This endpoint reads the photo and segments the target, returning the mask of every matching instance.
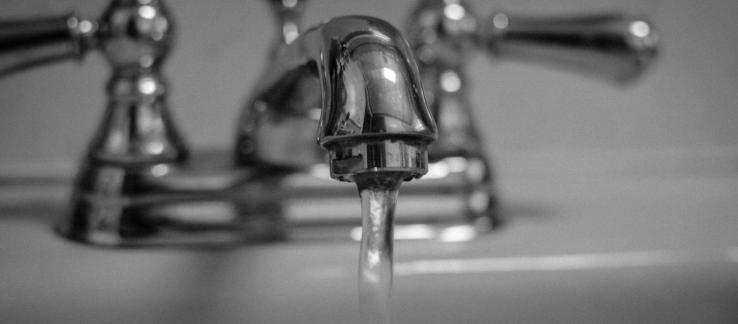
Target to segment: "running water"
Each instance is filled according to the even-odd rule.
[[[362,184],[357,182],[361,198],[362,218],[362,236],[360,249],[358,282],[360,315],[362,324],[390,324],[390,301],[393,272],[393,217],[398,194],[399,186],[402,180],[389,177],[391,181],[374,182],[370,184]]]

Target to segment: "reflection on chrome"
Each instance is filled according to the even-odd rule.
[[[458,74],[452,70],[446,70],[441,75],[441,86],[444,91],[449,92],[456,92],[460,90],[462,85],[461,80]]]
[[[383,164],[396,162],[406,164],[420,162],[408,149],[415,146],[423,147],[435,138],[435,125],[420,92],[420,82],[416,66],[408,63],[412,54],[398,31],[383,21],[368,17],[353,16],[333,19],[302,34],[292,43],[280,46],[262,78],[259,87],[245,109],[239,125],[235,154],[239,165],[245,167],[263,165],[292,170],[315,170],[314,166],[325,163],[325,153],[315,143],[315,129],[321,146],[329,150],[331,175],[339,178],[357,168],[372,167],[386,168]],[[367,156],[365,145],[370,142],[382,149],[373,151],[377,156]],[[322,107],[318,124],[314,120],[316,107]],[[308,133],[296,133],[297,129],[312,130]],[[393,142],[383,142],[393,136]],[[364,158],[374,160],[361,162]]]
[[[463,19],[466,13],[465,8],[460,5],[456,3],[449,3],[444,9],[444,13],[449,19],[458,20]]]
[[[651,34],[651,30],[650,25],[646,22],[639,20],[635,20],[637,21],[634,21],[630,24],[629,29],[630,33],[637,37],[644,38],[649,37]]]

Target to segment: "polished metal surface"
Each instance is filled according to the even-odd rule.
[[[475,35],[478,22],[468,9],[462,8],[462,3],[438,1],[423,1],[409,16],[407,29],[408,39],[418,59],[425,94],[438,125],[440,134],[438,142],[432,147],[430,154],[435,159],[452,156],[476,157],[485,158],[484,147],[475,124],[467,90],[464,65],[475,46]],[[456,12],[447,8],[455,8]]]
[[[135,202],[139,200],[157,200],[156,195],[150,196],[157,187],[151,185],[149,178],[164,175],[163,170],[182,163],[187,159],[188,149],[171,118],[166,100],[167,84],[160,68],[171,47],[174,30],[174,24],[164,4],[157,0],[113,0],[98,21],[83,20],[73,15],[51,18],[31,19],[0,24],[0,46],[3,50],[1,74],[65,58],[79,58],[89,49],[98,48],[110,62],[112,74],[106,88],[108,101],[103,118],[89,146],[77,178],[69,212],[58,219],[57,230],[64,236],[81,241],[104,244],[116,244],[129,232],[140,236],[142,226],[137,211],[140,207]]]
[[[463,64],[463,60],[472,50],[480,48],[494,57],[539,63],[568,69],[619,83],[633,81],[651,66],[658,55],[660,38],[656,27],[644,16],[609,13],[547,17],[519,16],[501,12],[494,12],[483,19],[474,14],[475,10],[462,0],[421,0],[409,18],[408,37],[416,52],[419,62],[431,65],[435,64],[457,66]]]
[[[334,21],[300,35],[299,23],[303,2],[271,1],[280,31],[261,82],[262,86],[247,104],[239,124],[235,151],[237,164],[243,167],[279,170],[288,174],[287,179],[301,179],[297,183],[287,180],[281,190],[296,193],[305,188],[335,188],[328,180],[328,174],[348,180],[357,172],[410,170],[410,177],[417,176],[426,168],[424,153],[414,147],[419,140],[421,147],[430,137],[428,116],[411,107],[421,105],[420,82],[413,63],[409,64],[412,54],[394,29],[372,21],[373,26],[364,23],[348,38],[339,30],[359,21],[356,17],[342,22]],[[491,200],[485,185],[486,174],[478,168],[481,154],[464,156],[430,156],[429,173],[423,180],[403,185],[402,200],[415,207],[398,213],[396,220],[400,227],[418,225],[428,229],[422,236],[426,238],[437,238],[447,227],[460,226],[485,231],[490,228]],[[346,194],[325,192],[324,199],[301,199],[284,201],[283,216],[293,224],[332,224],[337,226],[358,225],[358,219],[350,217],[354,208],[343,203]],[[330,53],[345,47],[344,58],[338,59],[335,67],[329,67],[327,58],[318,59],[319,52]],[[321,91],[320,77],[327,81],[329,77],[340,79],[329,95]],[[322,119],[320,133],[322,145],[330,147],[328,155],[316,145],[316,131]],[[389,140],[381,133],[398,133],[403,141]],[[273,78],[280,78],[279,86],[263,85]],[[319,108],[327,102],[337,105],[326,111]],[[329,34],[335,34],[333,44],[326,44]],[[331,68],[341,74],[331,77]],[[300,37],[287,37],[285,31]],[[433,151],[435,144],[428,148]]]
[[[338,168],[342,168],[354,158],[360,159],[349,167],[376,168],[404,167],[396,163],[406,163],[403,144],[424,147],[435,138],[435,125],[427,109],[421,92],[419,76],[410,51],[400,33],[382,20],[366,17],[353,16],[334,19],[304,33],[293,42],[282,47],[262,78],[262,88],[257,90],[240,123],[236,155],[242,165],[269,165],[300,170],[324,162],[324,154],[316,150],[315,128],[318,130],[317,142],[329,151],[343,151],[330,160],[332,173],[338,176]],[[369,164],[368,155],[353,155],[347,148],[369,142],[376,143],[377,147],[370,149],[376,154],[384,155],[389,146],[399,146],[393,158],[374,158],[375,164]],[[408,154],[407,159],[416,159]],[[306,150],[314,154],[301,153]]]
[[[81,18],[75,14],[65,14],[65,15],[26,19],[0,21],[0,76],[39,65],[66,59],[81,59],[87,51],[95,47],[95,34],[98,27],[96,22]]]
[[[487,214],[494,226],[503,222],[495,213],[497,199],[495,189],[492,164],[485,151],[469,99],[465,64],[475,50],[481,49],[495,58],[509,58],[515,60],[526,60],[566,68],[619,83],[631,81],[641,74],[655,59],[658,49],[658,35],[652,25],[645,19],[616,14],[555,18],[520,18],[497,12],[484,19],[479,18],[464,0],[421,0],[413,10],[408,18],[407,37],[417,57],[426,97],[439,129],[439,140],[428,150],[431,161],[447,158],[472,158],[483,162],[483,172],[478,173],[474,191],[487,193]]]
[[[169,109],[166,101],[167,83],[160,68],[172,44],[174,25],[165,5],[160,1],[136,0],[118,0],[112,2],[103,14],[98,35],[101,50],[112,65],[112,75],[107,85],[108,105],[103,120],[91,142],[84,162],[78,174],[72,199],[70,212],[58,220],[57,229],[61,234],[72,239],[99,244],[119,244],[125,236],[139,236],[147,234],[145,220],[140,218],[138,210],[144,208],[136,201],[156,199],[152,193],[156,187],[149,184],[145,175],[162,176],[167,168],[184,163],[188,156],[188,150],[169,114]]]
[[[285,90],[304,82],[310,86],[322,84],[322,108],[328,121],[324,121],[321,144],[331,152],[334,177],[350,181],[357,174],[383,172],[407,172],[407,178],[421,177],[427,170],[426,146],[435,138],[435,127],[423,100],[415,67],[406,44],[395,29],[381,20],[367,17],[346,17],[332,20],[310,31],[279,51],[272,67],[264,78],[264,88],[253,104],[269,113],[295,113],[321,107],[310,106],[315,101],[303,101],[298,91],[292,99]],[[72,213],[60,222],[59,231],[73,239],[98,244],[125,245],[141,243],[172,243],[176,241],[207,243],[278,236],[282,220],[280,201],[284,194],[268,195],[279,182],[284,173],[256,168],[262,165],[242,165],[244,171],[223,169],[234,180],[219,182],[208,191],[200,187],[209,176],[178,165],[187,156],[184,150],[166,150],[178,142],[173,134],[158,131],[174,129],[164,122],[145,124],[154,138],[136,137],[139,142],[121,143],[117,125],[127,126],[114,114],[125,109],[110,109],[112,114],[93,144],[89,159],[79,176]],[[139,71],[156,70],[169,42],[166,32],[171,27],[164,22],[153,21],[144,31],[136,31],[133,35],[144,35],[140,50],[120,53],[111,49],[109,57],[120,68],[109,88],[112,103],[119,105],[132,105],[145,116],[162,112],[160,98],[165,92],[158,78],[146,79],[151,85],[142,87],[139,78],[150,76]],[[280,137],[282,136],[255,136],[254,147],[279,154],[280,142],[299,143],[302,149],[319,146],[314,136]],[[228,211],[220,213],[220,217],[202,214],[189,219],[182,212],[192,200],[224,205]],[[114,49],[119,43],[117,35],[129,36],[113,26],[101,29],[112,41],[102,43],[104,48]],[[189,169],[196,181],[184,187],[174,185]],[[299,154],[286,154],[287,163],[302,162]],[[132,88],[125,82],[130,75],[139,82]],[[347,123],[347,115],[364,123],[355,125]],[[258,234],[248,230],[249,223],[261,227]],[[182,236],[169,240],[167,234],[179,232]],[[319,73],[306,69],[312,64],[317,65]],[[186,232],[205,235],[186,238]],[[394,73],[393,80],[386,80],[388,73]],[[244,195],[244,199],[235,198],[237,193]],[[319,123],[312,122],[314,132]],[[137,60],[131,53],[141,54]],[[346,98],[350,93],[360,95]],[[139,93],[143,89],[152,93]],[[286,101],[294,105],[282,105]]]
[[[402,226],[424,226],[425,232],[410,237],[437,238],[456,225],[478,232],[500,225],[491,168],[470,109],[463,64],[471,51],[480,47],[495,55],[545,58],[553,62],[563,47],[585,57],[571,60],[578,69],[591,65],[591,72],[621,80],[635,76],[653,57],[658,39],[646,20],[630,20],[616,16],[561,20],[514,19],[497,13],[486,21],[479,20],[462,1],[422,1],[412,14],[408,31],[410,46],[394,27],[376,18],[353,16],[336,18],[302,33],[300,24],[306,1],[298,0],[269,1],[279,30],[270,52],[268,64],[237,125],[234,156],[210,155],[190,161],[188,147],[172,121],[166,99],[168,84],[160,69],[173,44],[175,25],[161,0],[114,0],[98,21],[86,20],[71,15],[1,24],[2,74],[65,58],[78,58],[91,49],[100,49],[114,70],[107,86],[108,106],[78,173],[69,213],[59,219],[57,228],[64,236],[83,242],[110,245],[197,243],[224,243],[292,237],[297,226],[327,224],[350,229],[359,222],[352,212],[354,190],[329,180],[355,181],[358,174],[400,174],[407,180],[428,174],[423,180],[404,185],[402,198],[419,207],[397,213],[398,233],[403,233]],[[604,57],[602,66],[591,62]]]
[[[315,198],[316,190],[339,200],[354,190],[326,185],[323,173],[312,170],[328,161],[320,146],[329,152],[329,174],[338,180],[354,181],[356,176],[418,178],[428,171],[426,147],[436,138],[436,127],[423,98],[417,69],[409,47],[397,30],[382,20],[357,16],[337,18],[318,26],[299,36],[299,16],[304,4],[300,1],[272,2],[278,18],[282,36],[273,49],[274,58],[243,122],[239,124],[238,168],[205,157],[206,163],[190,163],[188,150],[171,119],[166,101],[167,85],[160,68],[171,47],[174,34],[174,24],[162,1],[134,0],[114,0],[95,24],[94,42],[111,64],[113,72],[107,87],[108,106],[79,171],[72,195],[70,211],[58,220],[56,228],[65,237],[86,243],[121,246],[129,245],[214,244],[282,238],[289,224],[302,223],[304,216],[288,218],[290,201]],[[282,128],[284,120],[297,120],[303,133],[284,135],[279,129],[296,129],[289,122]],[[57,41],[83,48],[71,32],[69,37]],[[307,181],[291,171],[308,172]],[[31,67],[26,63],[13,68]],[[42,46],[31,39],[28,44]],[[337,221],[339,225],[353,222]]]
[[[492,56],[532,61],[550,65],[563,67],[618,83],[624,83],[634,80],[650,67],[658,54],[659,36],[654,26],[646,18],[615,13],[581,16],[552,17],[548,18],[517,16],[494,12],[484,23],[480,36],[480,42]]]

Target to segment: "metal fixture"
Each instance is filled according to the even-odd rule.
[[[278,21],[279,33],[266,68],[237,123],[234,150],[231,154],[191,154],[172,121],[166,100],[167,84],[159,69],[171,47],[175,26],[162,0],[113,0],[99,20],[87,20],[72,14],[48,18],[0,22],[0,76],[63,59],[77,59],[98,48],[111,63],[112,75],[107,87],[108,103],[105,114],[84,158],[75,183],[69,211],[58,219],[56,228],[64,237],[92,244],[122,246],[126,245],[219,244],[306,237],[355,237],[360,223],[355,188],[330,179],[353,181],[360,174],[402,173],[407,180],[426,174],[422,180],[403,185],[401,205],[397,211],[395,237],[401,239],[467,240],[499,224],[492,172],[468,102],[463,64],[470,51],[478,47],[497,57],[531,58],[567,66],[624,83],[640,74],[655,56],[658,38],[647,20],[614,15],[559,19],[519,19],[497,12],[484,21],[476,18],[461,0],[423,0],[410,16],[409,46],[394,27],[376,18],[353,16],[336,18],[301,33],[300,21],[305,5],[303,0],[269,0]],[[421,93],[421,82],[428,101],[428,109]]]
[[[188,160],[188,152],[170,120],[165,102],[166,86],[159,68],[170,46],[174,25],[161,0],[114,0],[99,21],[84,20],[72,14],[54,18],[7,23],[8,33],[2,44],[3,71],[9,72],[65,58],[80,57],[89,49],[100,48],[113,66],[113,74],[107,88],[109,102],[104,119],[89,148],[76,181],[70,211],[57,221],[57,230],[68,239],[103,245],[123,245],[193,243],[217,243],[282,238],[285,228],[284,202],[312,191],[303,187],[287,185],[295,172],[281,167],[301,160],[302,154],[279,151],[287,143],[298,143],[303,151],[315,151],[318,145],[314,136],[283,137],[262,126],[263,118],[308,114],[322,116],[321,123],[311,122],[313,133],[319,129],[319,144],[328,151],[331,177],[351,182],[365,174],[403,174],[406,180],[422,176],[427,170],[427,146],[436,138],[436,127],[422,97],[418,71],[408,45],[394,27],[376,18],[352,16],[333,19],[292,40],[292,44],[275,49],[276,58],[261,82],[264,86],[255,95],[253,127],[259,135],[254,137],[253,147],[275,165],[241,165],[237,168],[210,162],[203,166]],[[318,102],[306,99],[306,93],[298,89],[316,89]],[[337,186],[333,191],[351,192],[356,206],[355,190]],[[46,50],[52,44],[55,51]]]
[[[473,50],[481,49],[494,58],[506,58],[566,68],[620,84],[633,80],[644,72],[656,57],[658,46],[658,36],[652,24],[644,18],[619,14],[602,14],[562,17],[518,17],[495,11],[485,19],[481,19],[473,14],[474,10],[463,0],[421,0],[408,19],[407,37],[418,61],[426,97],[439,129],[439,139],[429,151],[431,161],[439,161],[450,158],[476,160],[481,165],[476,182],[478,190],[487,190],[489,197],[486,201],[490,205],[482,210],[494,211],[496,200],[492,175],[492,166],[485,153],[485,148],[475,124],[469,98],[464,66]],[[489,212],[492,224],[502,223],[497,213]]]
[[[291,57],[280,56],[280,51],[295,51],[300,48],[306,48],[305,39],[314,38],[315,30],[311,30],[302,36],[300,23],[305,4],[302,0],[292,1],[270,0],[270,4],[276,17],[278,34],[272,49],[264,79],[269,81],[269,76],[286,64],[302,64],[300,69],[293,72],[291,81],[268,93],[253,95],[245,107],[238,125],[235,149],[236,163],[241,166],[284,171],[298,178],[305,191],[330,192],[326,195],[334,199],[305,198],[301,200],[303,206],[310,206],[316,210],[293,218],[306,225],[330,223],[334,226],[349,226],[358,231],[359,220],[347,213],[325,217],[326,211],[334,210],[338,199],[346,196],[337,191],[336,183],[330,181],[326,153],[310,144],[317,124],[326,122],[320,111],[321,102],[331,98],[321,97],[321,83],[302,79],[317,69]],[[489,194],[492,188],[488,186],[490,176],[483,168],[484,155],[479,151],[473,154],[437,156],[431,156],[428,173],[423,180],[404,185],[402,191],[403,204],[396,217],[396,238],[448,240],[449,232],[475,233],[487,231],[496,224],[494,196]],[[363,98],[357,89],[347,88],[338,100],[365,102],[375,114],[386,115],[387,106],[405,105],[407,94],[417,90],[421,84],[406,82],[405,73],[395,67],[397,59],[391,58],[382,64],[376,63],[373,74],[361,76],[354,72],[348,73],[356,83],[370,82],[377,85],[392,84],[400,86],[377,91],[381,96]],[[343,119],[343,132],[350,133],[367,121],[348,119],[349,113],[331,120]],[[385,119],[387,129],[402,129],[398,122]],[[400,156],[395,152],[386,155],[396,159]],[[295,39],[302,40],[302,45],[294,45]],[[290,191],[291,184],[282,189]],[[408,58],[412,53],[402,53]],[[475,236],[470,233],[466,238]],[[308,44],[316,43],[312,39]]]
[[[149,181],[150,174],[162,174],[163,170],[184,164],[188,156],[188,149],[172,121],[166,100],[167,84],[160,68],[171,47],[174,31],[174,24],[164,4],[157,0],[117,0],[111,2],[98,21],[85,19],[72,14],[48,18],[21,20],[2,23],[0,72],[4,74],[39,65],[69,58],[79,59],[92,49],[99,49],[111,64],[112,72],[106,88],[108,101],[103,118],[89,146],[77,176],[70,211],[59,219],[57,226],[59,232],[72,239],[103,244],[116,244],[129,235],[141,235],[138,216],[133,206],[140,200],[157,200],[156,189]]]
[[[353,175],[370,170],[378,172],[395,170],[426,169],[425,147],[435,138],[435,126],[427,109],[419,86],[420,80],[408,46],[398,31],[388,24],[378,19],[360,16],[348,16],[331,20],[310,30],[279,49],[260,82],[263,86],[257,91],[246,116],[239,125],[243,131],[238,148],[242,160],[254,160],[254,164],[299,169],[324,162],[323,154],[315,154],[313,159],[293,153],[303,147],[311,148],[315,146],[315,137],[298,134],[272,134],[275,130],[290,129],[292,125],[304,121],[319,128],[317,142],[330,153],[328,159],[331,177],[348,181]],[[313,118],[320,116],[319,122],[315,123]],[[413,170],[413,176],[420,175]]]

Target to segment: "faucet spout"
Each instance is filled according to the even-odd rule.
[[[368,173],[389,172],[400,174],[406,179],[422,176],[427,170],[427,158],[426,147],[436,138],[437,130],[422,93],[418,70],[410,49],[398,30],[386,22],[375,18],[359,16],[347,16],[331,20],[303,33],[292,42],[280,47],[240,123],[237,144],[237,161],[242,165],[264,164],[297,169],[306,168],[325,161],[325,154],[314,151],[317,131],[317,142],[328,151],[328,160],[332,178],[344,181],[353,181],[355,176]]]

